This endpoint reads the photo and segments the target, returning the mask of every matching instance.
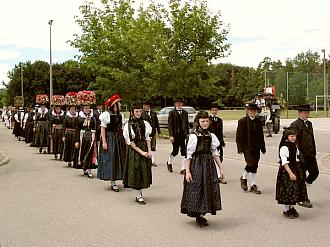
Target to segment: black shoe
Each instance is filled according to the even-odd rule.
[[[55,155],[55,159],[57,159],[57,157],[59,156]]]
[[[88,175],[88,179],[89,178],[93,179],[93,174],[92,173],[88,173],[87,177]]]
[[[257,194],[261,194],[261,192],[258,188],[257,185],[253,185],[252,187],[251,185],[250,192]]]
[[[154,161],[152,164],[153,167],[157,167],[157,165]]]
[[[42,152],[45,154],[47,154],[47,151]]]
[[[185,175],[186,171],[185,169],[181,170],[180,173],[181,175]]]
[[[209,226],[207,219],[203,217],[199,217],[201,218],[204,225],[205,226]]]
[[[88,172],[86,170],[85,172],[84,170],[83,175],[88,176]]]
[[[143,199],[143,197],[137,198],[136,196],[136,202],[141,205],[145,205],[146,204]]]
[[[69,161],[68,166],[71,167],[72,165],[71,161],[70,163]]]
[[[39,148],[39,153],[42,153],[42,148]]]
[[[204,226],[204,222],[202,217],[198,216],[197,218],[196,216],[196,223],[199,227],[203,227]]]
[[[226,182],[223,178],[220,178],[218,179],[219,183],[223,184],[227,184],[227,180]]]
[[[294,219],[295,218],[293,214],[292,214],[290,210],[289,210],[285,212],[283,212],[283,216],[290,219]]]
[[[299,213],[297,211],[294,207],[290,208],[289,210],[294,217],[299,217]]]
[[[247,179],[243,179],[243,177],[241,177],[240,180],[241,184],[241,188],[245,191],[249,190],[248,189],[247,183]]]
[[[118,189],[117,185],[112,185],[111,188],[111,190],[115,192],[119,192],[119,187]]]
[[[272,137],[272,135],[268,135],[265,137]]]
[[[305,201],[303,202],[298,202],[298,205],[304,207],[308,208],[312,208],[314,206],[309,202],[311,201]]]
[[[167,161],[167,168],[170,173],[174,172],[173,171],[172,164],[169,164]]]

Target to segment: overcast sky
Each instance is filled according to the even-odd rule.
[[[230,32],[228,38],[231,45],[231,55],[219,61],[239,65],[256,67],[267,55],[274,60],[280,60],[284,62],[287,58],[293,58],[300,52],[310,50],[321,53],[321,49],[326,49],[327,54],[330,54],[330,7],[329,1],[319,0],[310,1],[306,0],[217,0],[208,0],[208,5],[212,11],[221,10],[222,18],[225,23],[230,24]],[[79,28],[74,21],[74,16],[79,14],[79,7],[84,1],[78,0],[11,0],[9,1],[1,1],[0,28],[0,81],[8,82],[7,72],[20,62],[40,60],[49,61],[49,29],[48,20],[53,19],[52,38],[53,62],[62,62],[72,58],[77,52],[66,43],[72,38],[74,33],[79,32]]]

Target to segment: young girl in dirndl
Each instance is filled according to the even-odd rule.
[[[290,127],[284,130],[281,142],[280,143],[279,148],[280,164],[277,177],[276,188],[276,199],[279,204],[284,204],[283,216],[291,219],[295,218],[299,216],[299,214],[294,207],[295,204],[299,202],[308,200],[307,191],[304,179],[304,175],[299,158],[300,154],[296,144],[296,136],[297,134],[294,128]]]
[[[106,103],[108,107],[108,111],[102,113],[99,118],[101,125],[101,140],[100,142],[97,178],[107,181],[111,180],[111,189],[115,192],[119,192],[119,189],[116,183],[116,180],[122,180],[123,176],[125,161],[126,147],[125,140],[123,134],[124,116],[121,112],[120,105],[121,98],[118,94],[114,94]]]
[[[137,190],[136,202],[142,205],[146,204],[143,197],[142,193],[142,189],[148,188],[152,183],[152,173],[151,168],[152,164],[151,157],[152,156],[151,149],[150,134],[152,133],[152,129],[149,123],[141,118],[142,114],[142,107],[138,105],[134,105],[131,110],[129,121],[125,125],[123,134],[127,144],[126,163],[123,182],[125,188],[131,188]]]
[[[208,113],[204,111],[200,111],[196,116],[195,121],[197,124],[196,130],[189,135],[187,146],[186,173],[185,176],[183,193],[181,205],[181,213],[186,214],[191,217],[196,218],[196,222],[199,227],[206,226],[208,225],[208,221],[204,218],[205,214],[210,213],[215,216],[217,211],[222,209],[221,202],[220,189],[216,167],[216,163],[219,167],[221,172],[221,176],[224,177],[224,171],[220,159],[217,147],[221,144],[220,143],[216,136],[208,130],[210,123]]]
[[[60,154],[60,159],[62,159],[63,148],[63,144],[64,144],[62,140],[64,134],[63,133],[63,124],[65,116],[64,117],[64,112],[59,105],[55,105],[55,106],[51,114],[50,121],[50,133],[51,131],[50,140],[50,152],[55,155],[54,156],[56,160]]]

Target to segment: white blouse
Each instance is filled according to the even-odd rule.
[[[109,111],[105,111],[101,113],[99,117],[100,122],[101,122],[100,126],[106,128],[107,126],[110,122],[110,115]],[[122,126],[124,126],[125,122],[124,114],[121,111],[120,113],[122,117]]]
[[[283,166],[286,164],[291,163],[288,161],[289,155],[289,150],[287,146],[283,146],[280,148],[280,152],[281,164]],[[299,160],[298,155],[299,157],[299,151],[297,147],[296,158],[297,163]]]
[[[196,134],[194,133],[192,134],[190,134],[189,137],[187,147],[187,159],[192,159],[192,157],[195,151],[196,151],[197,143],[198,139]],[[220,144],[219,140],[218,139],[215,135],[216,134],[211,133],[212,142],[211,143],[211,151],[213,155],[220,156],[219,152],[217,149],[217,148]]]
[[[145,139],[148,141],[150,141],[150,135],[152,132],[152,128],[150,124],[146,121],[143,121],[145,125]],[[132,142],[130,141],[128,127],[128,123],[124,124],[123,135],[127,144],[127,145],[131,145]],[[133,140],[135,138],[135,134],[131,126],[131,136]]]
[[[14,117],[17,122],[21,121],[19,119],[19,113],[21,115],[20,118],[22,121],[24,118],[24,112],[19,112],[15,114]]]
[[[25,113],[23,122],[26,123],[28,119],[29,115],[29,113]]]

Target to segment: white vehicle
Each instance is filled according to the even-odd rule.
[[[161,109],[158,113],[158,118],[160,127],[167,128],[168,126],[168,116],[170,111],[174,109],[174,106],[170,107],[166,107]],[[192,128],[196,114],[197,114],[196,110],[193,107],[185,106],[182,108],[189,113],[188,114],[189,127]]]

